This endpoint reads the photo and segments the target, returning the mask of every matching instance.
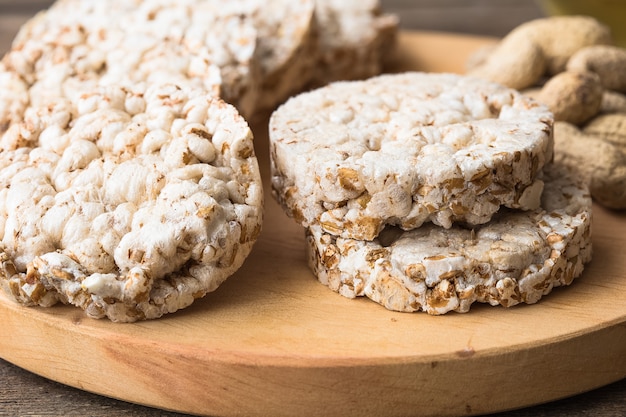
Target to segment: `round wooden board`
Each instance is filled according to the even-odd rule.
[[[217,290],[185,310],[154,321],[126,324],[89,319],[74,307],[26,308],[0,295],[0,356],[12,363],[56,381],[106,396],[165,409],[210,416],[443,416],[483,414],[532,405],[570,396],[626,377],[626,215],[595,207],[593,232],[594,260],[571,287],[556,289],[537,304],[503,308],[475,304],[469,314],[453,313],[436,317],[420,313],[393,313],[366,299],[350,300],[339,296],[317,282],[305,264],[303,230],[283,213],[267,192],[265,229],[244,267]],[[489,40],[434,33],[403,33],[395,69],[462,72],[467,55]],[[259,157],[265,179],[268,172],[266,122],[255,125]]]

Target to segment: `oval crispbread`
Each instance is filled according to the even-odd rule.
[[[487,222],[501,207],[532,209],[537,207],[543,184],[536,178],[552,155],[552,115],[545,107],[513,90],[479,79],[450,74],[406,73],[382,75],[363,81],[339,82],[293,97],[272,114],[269,130],[273,193],[286,211],[305,227],[320,225],[326,233],[372,241],[386,225],[397,225],[407,231],[429,221],[448,228],[455,222],[478,224]]]
[[[0,281],[9,294],[25,304],[49,306],[59,302],[72,304],[84,309],[89,316],[124,322],[156,318],[183,308],[216,288],[239,268],[249,253],[260,231],[263,211],[263,190],[251,132],[247,124],[234,107],[200,89],[171,84],[144,84],[99,87],[78,97],[58,98],[54,105],[38,106],[26,105],[19,122],[2,120],[7,128],[0,139]]]
[[[66,80],[98,79],[99,83],[142,82],[183,82],[208,91],[235,105],[243,116],[254,114],[260,88],[260,69],[256,57],[258,35],[251,7],[257,4],[258,0],[242,0],[225,5],[217,1],[112,0],[105,3],[73,0],[59,0],[48,9],[41,12],[23,26],[14,41],[12,48],[4,59],[6,66],[17,71],[26,79],[41,84],[40,78],[49,81],[54,90],[64,88]]]
[[[320,282],[342,295],[350,298],[365,296],[391,310],[407,312],[423,311],[436,316],[450,311],[467,312],[475,301],[508,307],[521,303],[535,303],[555,287],[569,284],[581,274],[585,263],[589,262],[592,254],[591,235],[591,199],[584,181],[575,178],[562,166],[549,166],[545,172],[545,187],[540,208],[530,211],[502,210],[488,223],[470,228],[456,226],[446,229],[433,225],[425,225],[412,231],[387,231],[374,241],[368,242],[338,237],[322,232],[318,226],[307,229],[309,264]]]
[[[398,30],[399,22],[398,16],[394,14],[384,13],[379,0],[351,0],[345,1],[323,0],[316,0],[316,22],[319,29],[319,58],[311,85],[316,86],[321,86],[333,81],[365,79],[380,74],[394,47]]]

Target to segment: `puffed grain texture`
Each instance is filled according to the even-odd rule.
[[[339,82],[292,98],[273,113],[270,122],[270,151],[273,194],[289,214],[305,227],[320,225],[326,233],[371,241],[388,223],[409,230],[429,221],[447,228],[455,222],[478,224],[486,222],[503,206],[526,209],[538,207],[542,184],[537,177],[545,163],[552,158],[552,115],[545,107],[513,90],[482,80],[450,74],[407,73],[378,76],[365,81]]]
[[[231,1],[226,4],[215,0],[200,1],[196,0],[171,1],[155,0],[111,0],[106,2],[71,0],[60,0],[25,24],[19,33],[9,54],[7,66],[16,68],[29,80],[49,79],[54,89],[66,88],[64,80],[69,78],[73,82],[87,78],[98,78],[110,83],[118,83],[124,78],[136,83],[140,81],[190,83],[212,92],[238,108],[243,115],[248,116],[254,112],[259,93],[260,69],[256,57],[258,31],[253,11],[259,0],[247,0]]]
[[[509,307],[522,303],[532,304],[537,302],[555,287],[568,285],[583,272],[584,264],[591,260],[591,200],[586,187],[560,167],[546,168],[546,188],[543,194],[541,208],[531,211],[503,210],[488,223],[471,229],[455,226],[448,230],[430,224],[411,231],[399,232],[389,240],[379,239],[369,242],[341,238],[324,233],[317,226],[307,229],[307,242],[309,265],[319,281],[334,291],[348,298],[364,296],[391,310],[406,312],[424,311],[432,315],[440,315],[453,311],[464,313],[476,302]]]
[[[258,46],[255,56],[259,61],[261,69],[261,90],[259,94],[256,107],[258,112],[272,110],[291,96],[302,91],[313,77],[318,66],[319,54],[318,40],[319,36],[317,21],[315,14],[315,0],[264,0],[253,14],[258,32]]]
[[[319,57],[315,73],[311,82],[311,86],[318,87],[337,80],[354,80],[363,79],[377,75],[381,73],[388,58],[396,43],[399,21],[398,15],[383,13],[379,0],[348,0],[344,1],[324,0],[315,0],[316,6],[315,15],[319,33]]]
[[[187,88],[174,84],[134,84],[100,87],[76,97],[58,98],[54,105],[38,106],[27,103],[18,119],[2,119],[0,167],[0,281],[4,289],[22,303],[48,307],[60,302],[80,307],[90,316],[120,322],[153,319],[189,306],[195,300],[214,290],[240,267],[249,253],[260,231],[262,219],[263,191],[250,128],[234,107],[198,88]]]

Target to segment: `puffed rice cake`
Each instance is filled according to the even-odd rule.
[[[154,72],[161,77],[193,78],[234,106],[248,119],[265,114],[294,94],[338,79],[360,79],[379,74],[395,42],[398,25],[398,16],[381,13],[379,0],[337,3],[325,0],[190,0],[58,0],[48,9],[41,12],[22,27],[14,42],[14,50],[28,49],[30,56],[20,55],[14,65],[26,67],[34,76],[45,70],[40,66],[52,57],[67,63],[66,77],[75,72],[82,77],[88,69],[91,76],[105,76],[110,81],[131,71]]]
[[[49,79],[53,70],[59,72],[61,67],[65,78],[99,77],[110,83],[148,81],[161,82],[174,80],[178,83],[184,82],[202,86],[237,107],[241,114],[249,118],[255,111],[260,92],[261,76],[260,64],[256,58],[258,35],[255,13],[259,0],[244,0],[225,2],[214,0],[194,0],[110,0],[106,2],[95,0],[58,0],[48,9],[41,12],[22,27],[9,54],[13,66],[22,68],[25,77],[36,78],[43,74]]]
[[[256,56],[259,61],[261,69],[261,89],[256,106],[261,115],[266,117],[265,111],[272,110],[291,96],[305,89],[313,77],[318,66],[319,57],[318,42],[318,26],[315,17],[315,0],[262,0],[264,4],[254,15],[259,36]]]
[[[405,230],[415,229],[428,221],[447,228],[457,221],[472,225],[485,223],[503,206],[511,208],[536,209],[544,185],[538,177],[543,167],[552,157],[552,134],[553,116],[545,107],[513,90],[487,81],[458,75],[415,72],[383,75],[363,81],[339,82],[293,97],[272,113],[269,129],[272,192],[288,214],[305,227],[320,226],[324,232],[343,237],[372,241],[386,225],[396,225]]]
[[[0,107],[13,109],[1,119],[0,186],[0,282],[5,290],[22,303],[47,307],[60,302],[81,307],[88,316],[122,322],[156,318],[189,306],[195,300],[214,290],[241,266],[259,235],[263,216],[263,190],[251,132],[247,124],[234,107],[200,89],[171,84],[145,83],[100,86],[79,96],[61,97],[45,106],[29,105],[27,84],[22,83],[20,92],[11,96],[19,105],[3,97]],[[0,72],[0,84],[4,87],[20,80],[13,72]]]
[[[431,224],[409,231],[387,230],[374,241],[369,242],[337,237],[323,232],[318,225],[307,229],[307,243],[309,264],[320,282],[347,298],[364,296],[391,310],[406,312],[424,311],[433,315],[440,315],[451,311],[467,312],[474,302],[508,307],[521,303],[535,303],[555,287],[568,285],[583,272],[584,264],[591,260],[592,253],[591,238],[591,199],[586,185],[558,165],[545,168],[545,190],[540,208],[530,211],[503,209],[489,223],[469,228],[456,225],[448,230]]]
[[[399,20],[397,15],[384,13],[379,0],[347,0],[343,1],[327,0],[316,0],[316,22],[319,29],[319,61],[316,72],[310,85],[318,87],[333,81],[365,79],[380,74],[396,44]]]

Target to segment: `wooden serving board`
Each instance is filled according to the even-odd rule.
[[[503,308],[475,304],[469,314],[452,313],[435,317],[420,313],[393,313],[366,299],[350,300],[339,296],[317,282],[305,264],[303,230],[283,213],[267,192],[264,231],[244,267],[217,290],[189,308],[158,320],[123,325],[87,318],[74,307],[26,308],[0,295],[0,357],[53,380],[99,394],[159,408],[210,416],[443,416],[483,414],[532,405],[573,395],[626,377],[626,215],[595,207],[593,232],[594,260],[571,287],[556,289],[537,304]],[[396,69],[462,72],[467,54],[490,40],[432,33],[402,33]],[[259,154],[265,179],[268,172],[266,122],[255,126]]]

